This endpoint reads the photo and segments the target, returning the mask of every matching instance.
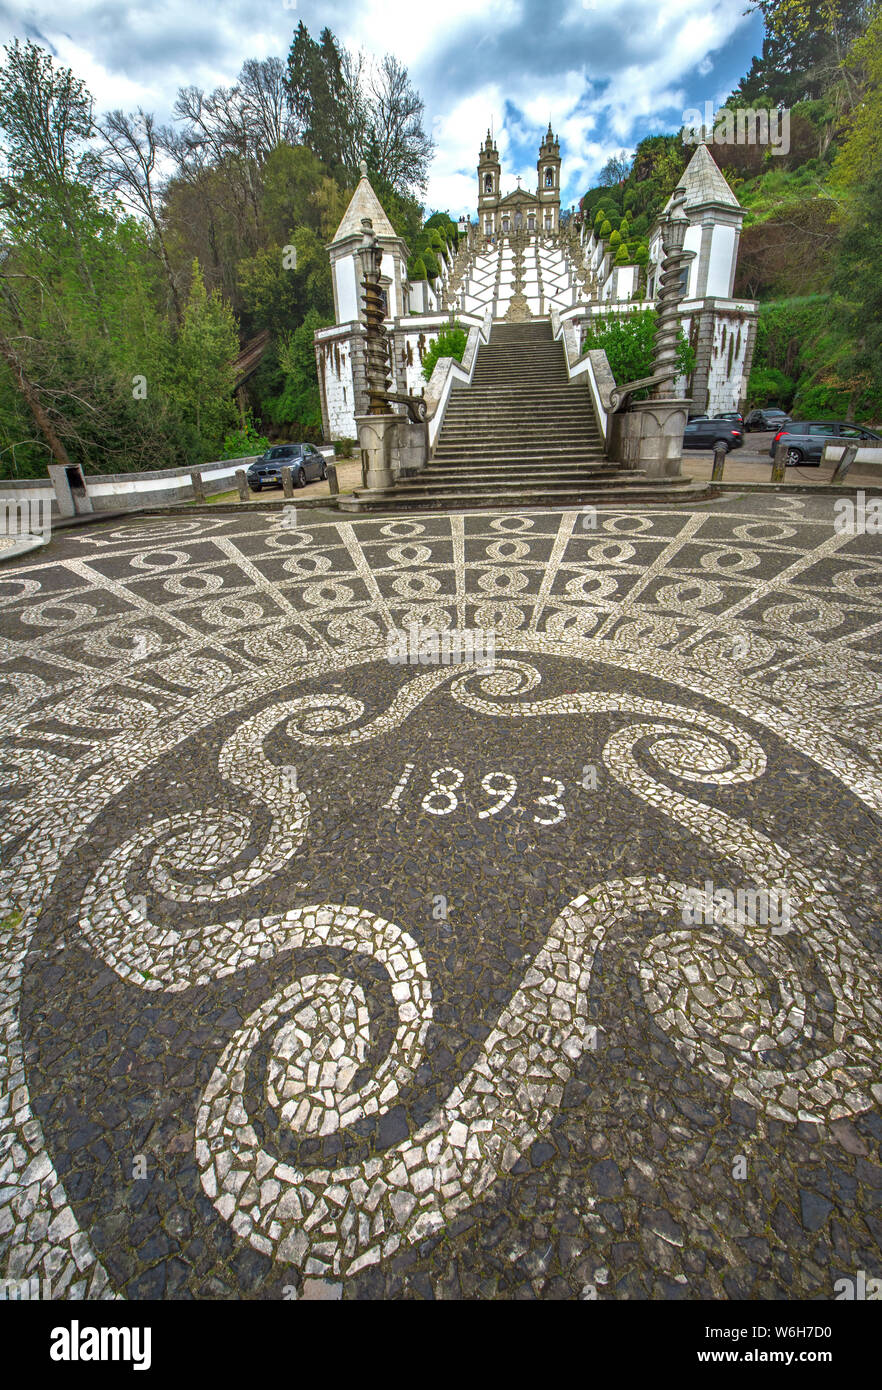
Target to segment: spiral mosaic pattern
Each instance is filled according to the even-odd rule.
[[[58,1297],[308,1295],[313,1281],[383,1296],[419,1294],[421,1279],[474,1296],[579,1295],[596,1281],[615,1296],[670,1296],[680,1281],[692,1297],[823,1295],[844,1255],[870,1270],[877,1255],[882,1091],[876,867],[880,847],[879,682],[882,575],[871,537],[839,536],[824,501],[732,501],[699,511],[601,512],[590,530],[580,512],[283,525],[278,513],[153,522],[70,533],[0,573],[0,680],[4,745],[0,1074],[0,1247],[8,1278],[47,1277]],[[491,672],[453,665],[389,666],[386,635],[411,623],[436,630],[493,628],[498,658]],[[755,906],[772,892],[788,902],[787,927],[779,933]],[[727,1178],[739,1153],[753,1166],[751,1187]],[[720,914],[714,887],[754,904]],[[705,1253],[727,1250],[728,1274]],[[552,1209],[566,1236],[549,1238]]]

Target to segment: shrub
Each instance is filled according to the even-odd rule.
[[[333,441],[333,446],[335,457],[347,459],[353,457],[353,451],[357,444],[357,440],[347,437]]]
[[[439,264],[432,250],[427,249],[422,254],[422,259],[424,263],[427,276],[429,280],[437,279],[441,273]]]
[[[837,384],[812,383],[798,389],[793,406],[800,418],[822,418],[844,419],[852,403],[852,391],[846,383]]]
[[[226,459],[234,459],[263,454],[270,446],[270,442],[267,437],[257,432],[252,417],[248,413],[244,424],[237,429],[227,433],[224,438],[221,458]]]
[[[606,353],[613,376],[619,385],[651,375],[654,337],[658,315],[653,308],[628,314],[616,315],[595,321],[587,332],[583,345],[583,354],[592,349],[603,349]],[[695,352],[686,339],[681,329],[678,336],[677,355],[677,369],[680,374],[687,376],[694,370]],[[647,393],[638,393],[636,400]]]
[[[793,400],[795,389],[795,384],[792,378],[779,369],[754,365],[748,383],[747,398],[750,408],[768,405],[779,405],[784,409],[788,409]]]
[[[618,249],[622,243],[622,238],[621,233],[617,230],[613,230],[609,238],[610,248],[614,250]]]
[[[623,242],[619,247],[614,263],[617,265],[627,265],[632,263],[632,258],[626,245]]]
[[[608,218],[605,218],[601,226],[599,234],[600,238],[605,241],[609,240],[612,234],[612,227]]]
[[[408,276],[411,282],[422,281],[427,279],[427,268],[425,262],[422,257],[416,256],[411,262],[408,268]]]
[[[452,357],[461,363],[467,341],[466,331],[457,321],[441,329],[437,338],[431,345],[423,359],[422,373],[426,381],[430,380],[438,359],[442,357]]]

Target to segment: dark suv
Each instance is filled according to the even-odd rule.
[[[804,463],[813,466],[820,466],[824,447],[831,438],[843,438],[860,442],[882,443],[882,434],[862,426],[837,421],[788,421],[784,427],[778,430],[770,446],[770,456],[774,457],[778,444],[782,442],[787,445],[786,463],[791,467]]]
[[[688,422],[684,431],[683,448],[713,449],[718,441],[724,443],[729,451],[742,447],[744,442],[742,426],[731,419],[723,418],[697,418]]]
[[[265,486],[282,486],[282,468],[290,467],[294,484],[303,488],[308,482],[327,478],[327,468],[325,459],[313,445],[305,443],[272,446],[248,467],[246,476],[249,487],[257,493]]]
[[[767,407],[752,410],[745,419],[744,426],[747,431],[763,431],[780,429],[790,418],[785,411],[774,407]]]

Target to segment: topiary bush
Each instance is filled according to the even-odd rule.
[[[619,247],[614,264],[621,266],[630,264],[632,259],[627,246],[623,242]]]
[[[427,248],[422,254],[422,259],[424,263],[427,276],[429,280],[437,279],[441,273],[439,264],[433,251]]]
[[[617,230],[613,230],[609,238],[609,242],[611,250],[617,250],[622,243],[622,238],[621,233]]]
[[[610,221],[606,217],[601,226],[599,235],[602,240],[607,241],[610,239],[613,230]]]
[[[408,267],[408,277],[411,282],[423,281],[427,279],[427,268],[424,259],[419,256],[413,258]]]

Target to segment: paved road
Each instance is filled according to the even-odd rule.
[[[830,500],[745,498],[683,511],[479,515],[284,526],[278,513],[141,521],[69,532],[0,573],[4,844],[0,898],[0,1254],[9,1278],[44,1277],[57,1297],[827,1298],[838,1278],[882,1274],[879,733],[882,590],[877,537],[837,535]],[[494,631],[494,669],[388,662],[386,632],[409,625]]]

